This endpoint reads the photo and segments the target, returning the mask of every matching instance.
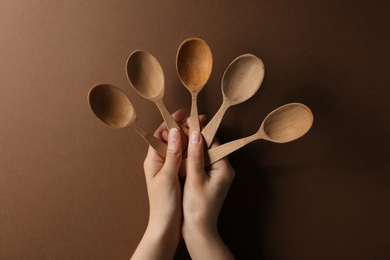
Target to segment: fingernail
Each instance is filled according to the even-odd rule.
[[[193,131],[191,135],[191,140],[192,144],[198,144],[200,141],[200,133],[196,131]]]
[[[172,141],[177,141],[178,139],[178,130],[176,128],[172,128],[169,132],[169,140]]]

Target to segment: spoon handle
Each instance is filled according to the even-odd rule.
[[[134,130],[152,147],[156,150],[156,151],[161,157],[165,158],[166,156],[167,145],[163,142],[152,135],[141,127],[140,125],[136,124],[134,126]]]
[[[221,106],[214,116],[203,129],[201,133],[202,133],[205,142],[208,148],[209,147],[210,147],[213,140],[224,115],[229,106],[227,102],[224,100]]]
[[[162,116],[168,129],[176,128],[180,132],[181,136],[182,147],[182,151],[184,151],[187,149],[188,141],[187,137],[186,136],[183,132],[182,130],[173,118],[169,111],[167,109],[162,100],[162,99],[154,101],[159,109]]]
[[[258,133],[253,134],[253,135],[239,139],[220,145],[214,148],[208,149],[205,155],[205,167],[206,167],[215,162],[235,151],[250,143],[251,142],[261,138],[262,137],[259,137]]]
[[[190,122],[189,131],[190,135],[193,131],[197,131],[200,132],[200,128],[198,112],[197,103],[197,94],[192,93],[192,100],[190,116]]]
[[[170,113],[167,109],[162,100],[156,100],[155,102],[160,111],[161,114],[166,124],[168,129],[176,128],[177,129],[180,131],[181,130],[177,123],[175,121]]]

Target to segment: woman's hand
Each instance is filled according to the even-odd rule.
[[[167,154],[165,159],[158,155],[153,148],[149,147],[148,153],[144,162],[144,167],[149,203],[149,220],[147,228],[143,237],[132,258],[133,259],[172,259],[181,237],[182,211],[182,190],[178,174],[182,159],[181,136],[178,129],[171,129],[168,134],[165,124],[162,124],[156,131],[154,135],[161,140],[168,142]],[[186,114],[183,108],[172,115],[176,122],[182,122],[185,118]]]
[[[150,147],[146,158],[144,162],[144,166],[150,209],[148,226],[141,241],[131,259],[172,259],[182,234],[192,259],[235,259],[218,234],[217,223],[219,213],[235,174],[226,157],[214,163],[205,171],[204,166],[204,150],[203,139],[199,132],[194,132],[189,139],[186,164],[182,169],[186,177],[183,189],[178,174],[182,161],[181,136],[178,130],[174,129],[167,131],[164,123],[154,132],[157,138],[168,143],[167,154],[165,160],[161,157]],[[185,121],[186,111],[182,109],[173,114],[174,119],[179,123],[184,133],[188,136],[188,125]],[[205,123],[205,116],[199,116],[200,123]]]
[[[235,172],[226,158],[221,159],[213,164],[207,169],[204,168],[204,143],[200,133],[195,131],[191,135],[189,139],[187,163],[186,168],[186,177],[183,194],[183,221],[182,234],[190,254],[193,259],[235,259],[222,240],[218,232],[217,227],[218,216],[231,184],[235,176]],[[218,145],[214,143],[213,146]]]

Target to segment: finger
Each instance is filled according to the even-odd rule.
[[[204,150],[203,139],[198,131],[193,131],[191,134],[187,152],[188,152],[187,159],[187,179],[192,178],[201,178],[204,173]]]
[[[206,115],[202,115],[204,114],[200,115],[199,116],[199,120],[201,124],[205,125],[207,121],[207,119]],[[189,128],[189,124],[190,118],[188,117],[182,124],[182,126],[184,126],[188,128]]]
[[[157,129],[154,134],[154,136],[165,142],[168,142],[168,134],[169,132],[166,126],[164,121]],[[187,113],[185,108],[183,108],[176,111],[176,112],[172,114],[173,119],[178,123],[180,123],[180,124],[186,120],[186,115]]]
[[[183,123],[185,121],[186,117],[186,115],[187,113],[185,108],[182,108],[176,111],[176,112],[172,114],[173,119],[178,123]]]
[[[188,119],[184,121],[186,122],[182,124],[182,130],[187,137],[189,134],[189,120],[191,119],[187,118]],[[206,115],[200,115],[199,117],[200,125],[201,129],[203,129],[206,123],[207,119]]]
[[[231,167],[230,163],[227,156],[226,156],[208,166],[208,169],[223,169]],[[220,141],[216,138],[214,138],[212,143],[209,149],[215,148],[216,147],[220,145]]]
[[[185,121],[186,115],[186,110],[183,108],[176,111],[176,112],[172,114],[173,119],[177,122],[183,122],[184,119]],[[163,122],[156,130],[154,134],[154,136],[161,140],[163,140],[165,141],[162,135],[164,131],[167,131],[167,128],[165,122]],[[167,132],[166,133],[167,135]]]
[[[173,128],[169,131],[168,141],[168,145],[167,152],[164,165],[161,171],[168,175],[173,175],[177,176],[180,167],[182,155],[181,142],[179,129]]]
[[[206,115],[200,115],[199,118],[200,122],[205,125],[207,121],[207,119]]]
[[[209,149],[214,148],[220,145],[220,142],[215,136],[211,144]]]
[[[145,164],[147,162],[151,162],[153,163],[155,161],[160,162],[164,162],[164,158],[159,155],[152,146],[149,145],[147,155],[145,160]],[[166,141],[163,136],[164,131],[167,131],[165,123],[162,123],[156,130],[154,133],[154,137],[155,137],[160,140],[166,142]]]
[[[200,115],[199,118],[201,128],[203,128],[206,124],[207,119],[206,115]],[[182,124],[188,128],[190,124],[190,118],[188,117],[185,123],[186,124]]]
[[[148,151],[146,157],[144,161],[144,169],[148,169],[153,168],[157,165],[162,165],[164,162],[164,158],[159,155],[150,145],[148,148]],[[158,172],[156,171],[151,171],[154,172]]]
[[[164,129],[161,134],[162,138],[164,141],[164,142],[168,142],[169,131],[166,129]]]

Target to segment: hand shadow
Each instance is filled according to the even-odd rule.
[[[264,259],[264,251],[262,247],[265,243],[260,235],[265,233],[267,213],[273,205],[273,195],[267,184],[267,176],[269,173],[257,163],[259,161],[257,157],[265,151],[258,145],[255,144],[244,147],[237,152],[230,154],[228,159],[235,170],[236,175],[222,209],[220,214],[219,223],[219,231],[222,238],[235,256],[240,259],[253,259],[254,255],[258,259]],[[228,140],[232,140],[229,136]]]

